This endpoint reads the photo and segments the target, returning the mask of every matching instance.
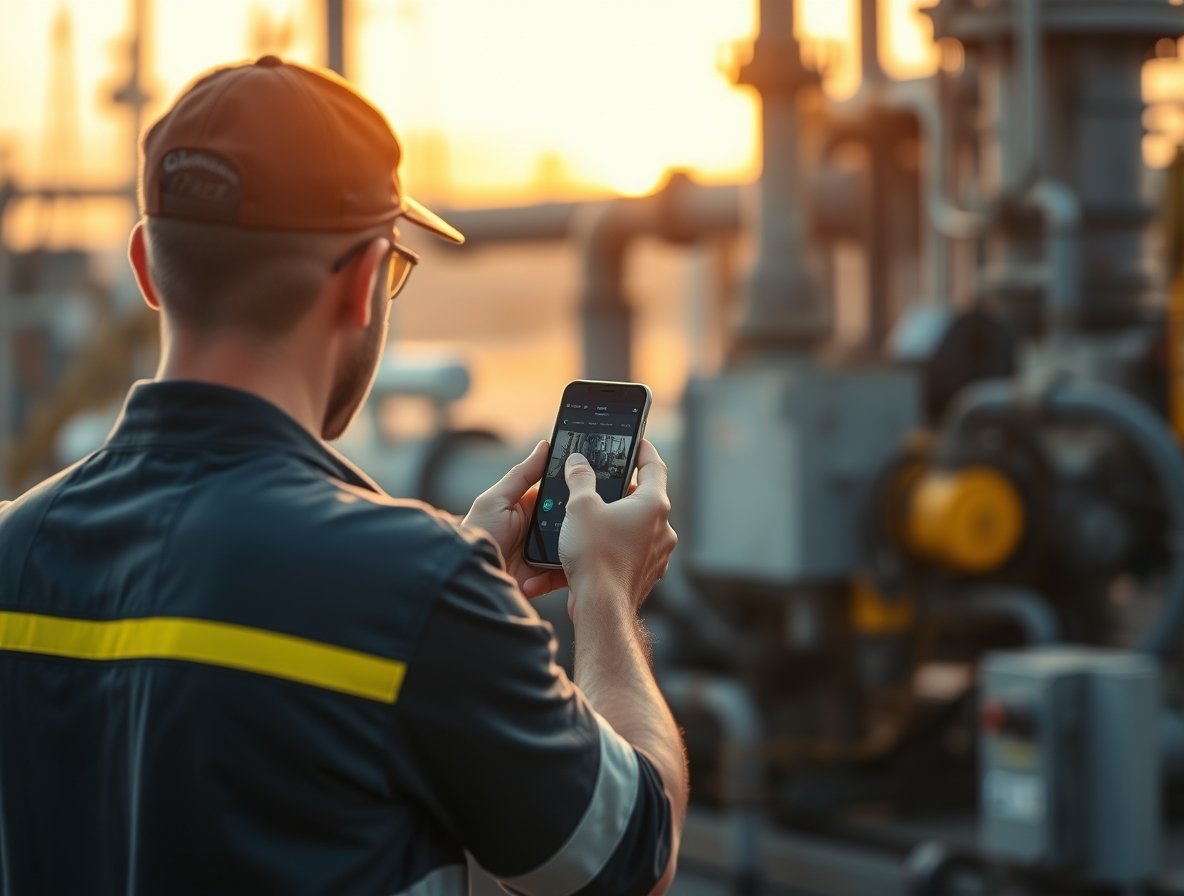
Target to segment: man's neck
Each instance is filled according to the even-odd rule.
[[[250,392],[276,405],[299,423],[316,438],[320,439],[326,396],[318,386],[329,381],[328,377],[310,377],[307,367],[292,363],[291,350],[281,346],[260,347],[257,343],[247,343],[233,339],[205,340],[174,338],[169,343],[163,354],[156,376],[157,381],[184,380],[211,383]]]

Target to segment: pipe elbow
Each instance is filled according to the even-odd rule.
[[[705,216],[686,213],[697,184],[684,172],[673,171],[659,190],[646,196],[617,198],[587,207],[573,219],[572,233],[578,245],[584,273],[590,289],[608,288],[612,284],[619,284],[623,274],[624,259],[632,243],[642,236],[653,236],[669,242],[682,244],[693,242],[698,236],[697,219]]]
[[[1051,229],[1062,232],[1075,232],[1080,229],[1083,215],[1080,202],[1072,188],[1060,181],[1045,179],[1036,183],[1028,194],[1029,201],[1045,218]]]

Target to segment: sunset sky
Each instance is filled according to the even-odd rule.
[[[733,86],[719,67],[730,46],[752,38],[755,3],[745,0],[532,0],[347,0],[350,77],[387,113],[407,145],[407,181],[421,195],[452,206],[529,201],[542,196],[647,192],[671,165],[688,168],[707,181],[751,180],[756,165],[753,99],[749,91]],[[40,3],[0,0],[0,145],[10,168],[24,182],[67,180],[113,183],[126,179],[133,165],[128,116],[108,99],[127,69],[122,49],[130,32],[132,0],[61,0]],[[148,2],[146,72],[154,99],[147,118],[155,117],[195,73],[211,65],[273,51],[307,63],[325,61],[322,0],[205,0],[194,2]],[[835,59],[830,86],[841,94],[856,82],[854,1],[807,0],[799,5],[800,33]],[[926,72],[932,64],[927,25],[916,12],[917,0],[885,0],[887,62],[899,75]],[[66,13],[72,38],[54,50],[54,24]]]
[[[753,37],[756,0],[348,0],[348,75],[390,117],[406,146],[405,181],[411,193],[444,209],[652,191],[670,167],[684,167],[706,182],[749,182],[758,174],[756,104],[750,90],[733,86],[720,63]],[[135,142],[126,111],[111,104],[111,91],[126,78],[126,46],[134,0],[0,0],[0,164],[21,183],[121,184],[133,176]],[[461,408],[461,422],[484,424],[511,392],[521,412],[497,423],[532,433],[549,412],[556,384],[580,373],[577,303],[578,265],[571,247],[513,247],[420,266],[413,294],[395,315],[400,340],[463,346],[474,373],[474,392]],[[324,63],[324,0],[143,0],[147,8],[145,72],[153,98],[144,120],[154,119],[194,75],[210,66],[275,51],[298,62]],[[677,396],[687,369],[712,353],[685,311],[686,297],[711,276],[707,257],[669,246],[639,246],[629,274],[629,292],[639,298],[638,375],[669,400]],[[48,207],[22,202],[5,220],[5,238],[16,247],[80,245],[95,249],[130,291],[123,251],[134,212],[124,200],[103,204]],[[827,89],[837,98],[851,93],[859,80],[855,0],[798,0],[798,31],[811,57],[828,59]],[[916,9],[934,0],[880,0],[884,65],[893,77],[925,76],[936,64],[929,23]],[[1184,105],[1149,112],[1147,125],[1168,135],[1147,137],[1146,157],[1161,166],[1184,135]],[[1180,62],[1160,59],[1145,67],[1145,92],[1152,100],[1184,97]]]

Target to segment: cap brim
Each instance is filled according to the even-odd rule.
[[[462,233],[430,210],[410,197],[404,196],[402,200],[403,211],[401,216],[415,224],[435,233],[444,238],[456,244],[464,244],[465,238]]]

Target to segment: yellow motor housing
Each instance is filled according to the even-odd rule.
[[[967,573],[985,573],[996,569],[1010,559],[1022,537],[1024,529],[1024,508],[1020,495],[1011,481],[1000,472],[990,467],[977,466],[951,471],[929,471],[920,477],[912,491],[904,531],[906,545],[911,551],[952,571]]]

